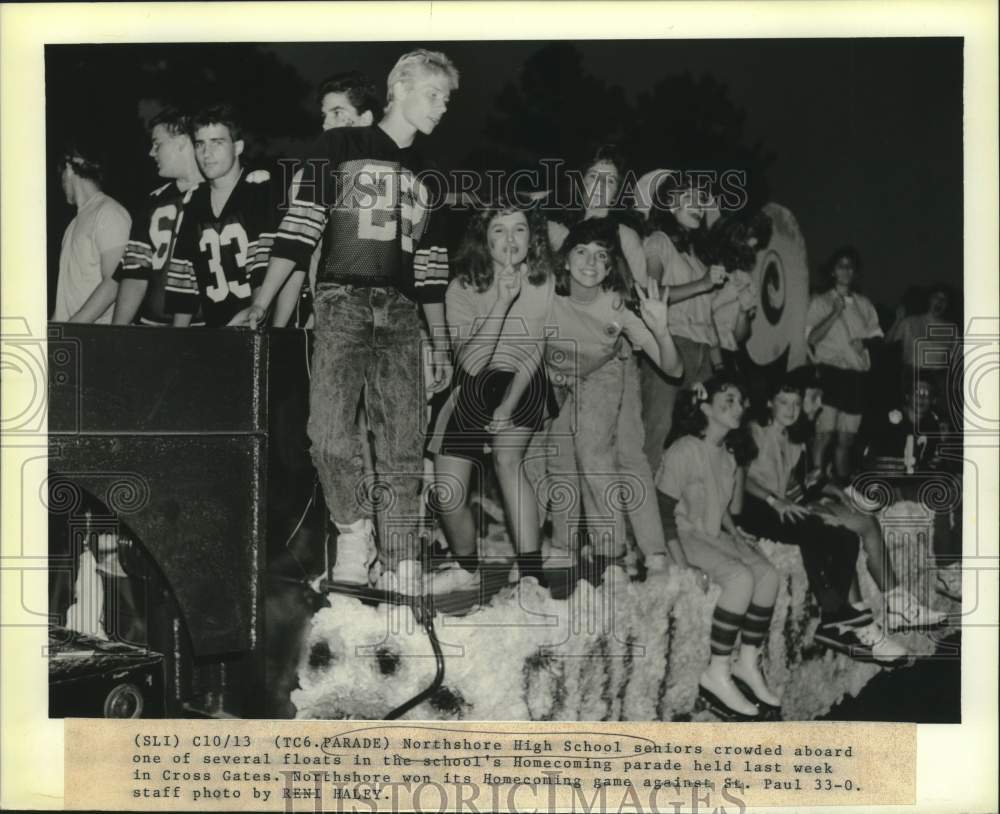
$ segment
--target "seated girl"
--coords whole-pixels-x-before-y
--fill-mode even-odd
[[[886,598],[886,625],[891,631],[940,625],[945,615],[920,604],[912,594],[901,588],[887,551],[881,526],[864,498],[852,487],[843,489],[823,476],[820,470],[807,471],[808,461],[812,461],[809,444],[814,437],[820,411],[824,409],[819,375],[814,367],[803,367],[790,373],[787,378],[791,388],[802,394],[801,418],[788,434],[806,446],[801,472],[806,491],[793,487],[792,496],[828,523],[842,526],[860,536],[866,555],[868,570]],[[855,578],[851,591],[851,603],[870,619],[871,611],[861,602],[859,584]],[[878,465],[866,467],[866,471],[878,471]]]
[[[859,536],[866,549],[869,569],[878,586],[887,596],[890,623],[919,606],[914,597],[900,587],[888,559],[877,520],[854,509],[840,488],[807,476],[808,456],[801,438],[803,393],[798,382],[789,376],[772,390],[758,420],[750,425],[759,453],[749,465],[743,511],[738,522],[757,536],[799,546],[811,587],[821,606],[821,624],[816,635],[816,641],[858,657],[892,661],[906,653],[901,644],[889,637],[874,623],[870,610],[860,603],[856,568]]]
[[[727,444],[727,436],[741,428],[745,394],[739,385],[720,376],[680,393],[673,416],[672,442],[667,449],[655,478],[661,514],[668,538],[678,537],[684,565],[695,566],[723,588],[713,615],[711,638],[711,658],[699,681],[701,695],[725,714],[746,718],[758,715],[761,707],[777,709],[782,699],[769,688],[759,666],[760,649],[770,626],[779,582],[777,570],[758,549],[755,538],[736,526],[730,513],[737,476],[738,462]],[[739,636],[741,640],[740,652],[733,665],[731,655]],[[749,698],[735,685],[734,676],[742,681]]]
[[[469,504],[473,467],[477,467],[482,484],[486,452],[491,451],[510,534],[517,552],[521,577],[534,576],[542,581],[538,515],[534,494],[523,473],[523,455],[532,434],[542,426],[551,405],[550,386],[537,362],[544,321],[555,293],[544,221],[518,207],[501,205],[473,215],[456,259],[457,272],[446,293],[446,313],[455,359],[455,383],[431,430],[429,449],[435,456],[435,495],[442,527],[453,557],[446,568],[431,574],[431,592],[438,593],[475,588],[480,585],[476,522]],[[518,370],[528,373],[516,397],[507,397]],[[506,420],[501,427],[487,428],[501,404]]]

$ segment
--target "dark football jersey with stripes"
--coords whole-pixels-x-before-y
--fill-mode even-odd
[[[432,217],[430,194],[418,175],[423,168],[420,157],[413,148],[400,148],[377,124],[369,127],[340,128],[326,131],[307,153],[303,176],[275,238],[273,255],[294,261],[298,268],[307,268],[312,251],[325,233],[316,286],[331,283],[368,287],[393,286],[417,302],[443,302],[448,280],[448,256],[442,228],[443,218]]]
[[[212,212],[210,183],[203,184],[195,191],[186,207],[173,254],[167,265],[166,306],[171,313],[196,313],[200,301],[206,325],[214,327],[225,325],[236,313],[250,305],[254,288],[260,285],[265,275],[275,227],[279,218],[277,186],[266,173],[252,172],[249,178],[265,180],[249,180],[245,169],[218,216]]]
[[[134,214],[131,233],[120,263],[114,274],[114,279],[118,282],[127,279],[137,279],[149,282],[140,312],[142,316],[155,321],[166,321],[168,316],[165,310],[166,266],[174,248],[179,228],[182,222],[184,208],[197,187],[182,192],[173,180],[150,193],[141,211]]]

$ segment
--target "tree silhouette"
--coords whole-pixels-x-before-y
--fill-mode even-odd
[[[508,170],[536,167],[542,159],[564,159],[573,167],[583,161],[587,146],[598,141],[621,139],[633,115],[622,88],[610,85],[584,70],[580,51],[569,43],[553,43],[542,48],[526,61],[516,81],[505,85],[498,94],[494,107],[496,112],[488,118],[482,144],[470,154],[468,163],[471,167]]]
[[[663,77],[649,92],[641,93],[638,98],[634,123],[624,144],[635,166],[646,169],[669,168],[706,170],[721,173],[729,169],[747,173],[751,204],[764,204],[768,194],[766,171],[775,158],[758,143],[749,144],[745,131],[746,113],[732,103],[727,86],[707,74],[696,79],[686,74]]]
[[[709,75],[696,80],[689,74],[666,76],[631,103],[621,89],[584,70],[582,52],[573,44],[560,42],[546,45],[527,60],[516,81],[505,85],[498,94],[480,145],[470,153],[466,163],[473,168],[508,170],[537,167],[542,158],[562,158],[570,168],[578,169],[594,145],[607,142],[620,144],[636,174],[659,167],[716,171],[731,170],[746,171],[752,204],[764,203],[768,194],[765,173],[773,158],[757,143],[749,144],[745,130],[746,113],[731,102],[728,87]]]

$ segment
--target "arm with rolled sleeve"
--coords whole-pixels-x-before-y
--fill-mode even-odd
[[[828,296],[821,294],[813,297],[810,302],[807,311],[805,332],[807,344],[814,354],[816,347],[826,336],[840,315],[842,309],[835,309]]]
[[[884,337],[875,307],[867,297],[863,298],[859,297],[858,302],[864,321],[864,327],[861,338],[864,339],[875,339]]]

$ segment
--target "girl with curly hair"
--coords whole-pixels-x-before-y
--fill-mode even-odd
[[[671,437],[676,439],[667,448],[655,479],[661,515],[668,539],[678,538],[686,565],[694,566],[723,588],[713,615],[711,634],[711,658],[699,681],[701,695],[724,713],[739,718],[756,717],[764,708],[778,709],[782,699],[768,687],[759,665],[760,650],[770,627],[779,581],[777,570],[759,550],[756,539],[735,524],[730,509],[737,494],[737,471],[756,454],[752,443],[748,442],[742,421],[745,407],[745,391],[732,377],[720,375],[681,393],[676,403]],[[730,657],[739,636],[742,646],[734,663]],[[747,695],[734,683],[734,677],[741,681]]]
[[[484,475],[484,455],[491,450],[510,533],[516,547],[521,576],[535,576],[541,582],[539,524],[535,496],[524,475],[522,463],[528,442],[550,412],[551,388],[538,362],[544,322],[555,291],[544,220],[529,210],[513,204],[501,203],[472,216],[456,258],[457,273],[446,291],[446,314],[455,360],[454,386],[433,425],[429,447],[435,458],[435,488],[441,525],[454,558],[447,567],[430,575],[432,593],[475,588],[480,585],[476,523],[469,505],[470,485],[474,466]],[[517,394],[511,394],[516,372],[524,371],[527,375]],[[493,422],[501,414],[503,422]]]
[[[667,326],[665,298],[654,283],[647,293],[634,284],[624,265],[615,223],[605,218],[585,219],[572,227],[562,246],[556,278],[556,294],[546,321],[552,334],[545,342],[545,367],[562,400],[561,414],[574,417],[572,461],[588,525],[595,574],[599,579],[608,565],[618,564],[625,550],[625,514],[629,517],[636,540],[650,567],[665,568],[667,548],[653,503],[646,499],[646,481],[652,487],[651,475],[639,480],[622,459],[618,446],[623,415],[638,414],[638,404],[629,400],[632,393],[625,385],[628,357],[639,349],[671,376],[681,373],[679,360]],[[568,513],[553,518],[553,539],[556,546],[572,549]],[[631,493],[635,499],[620,500],[622,493]]]
[[[714,202],[708,194],[685,182],[683,174],[660,170],[643,176],[639,183],[641,190],[637,190],[637,205],[648,212],[643,243],[648,277],[670,289],[669,314],[671,327],[684,367],[683,379],[672,381],[654,369],[641,365],[642,415],[645,434],[645,453],[652,470],[657,470],[670,431],[674,404],[680,390],[708,378],[721,364],[720,338],[716,327],[713,310],[713,296],[728,280],[722,265],[707,265],[698,256],[697,249],[706,239],[711,221],[719,215]]]
[[[857,291],[857,276],[860,272],[861,262],[858,251],[852,246],[838,248],[824,266],[829,285],[826,290],[813,296],[808,307],[806,322],[806,336],[811,359],[817,364],[823,384],[824,408],[817,420],[815,442],[812,449],[813,465],[818,468],[826,468],[829,450],[833,446],[833,473],[839,482],[846,484],[854,472],[854,449],[862,415],[867,407],[866,387],[872,360],[867,346],[883,337],[876,310],[870,300]]]
[[[878,520],[857,510],[842,490],[810,470],[804,435],[812,422],[802,422],[804,393],[801,374],[790,374],[772,388],[756,420],[749,425],[759,452],[747,469],[746,495],[739,522],[749,533],[799,547],[810,584],[822,611],[816,641],[848,654],[881,661],[894,661],[908,652],[874,623],[871,611],[861,603],[856,568],[860,537],[867,554],[868,567],[878,587],[886,593],[890,611],[886,621],[891,624],[894,617],[925,618],[929,611],[899,585],[884,545]]]
[[[614,144],[601,144],[591,149],[573,184],[574,206],[556,213],[557,219],[548,221],[549,240],[554,251],[561,251],[572,227],[584,221],[607,220],[609,232],[616,231],[621,260],[615,270],[615,288],[634,300],[633,283],[647,288],[646,258],[640,235],[641,217],[624,203],[623,187],[627,170],[625,158]],[[631,489],[639,503],[629,514],[636,540],[644,556],[646,570],[658,570],[666,566],[663,553],[667,549],[652,497],[654,492],[651,469],[645,454],[645,436],[643,428],[639,362],[630,343],[620,345],[623,379],[615,438],[616,471],[631,482]],[[575,451],[567,444],[563,444],[558,455],[550,456],[550,464],[565,470],[572,470],[576,462]],[[549,440],[557,445],[556,436],[569,434],[571,416],[564,413],[557,421]],[[555,535],[560,535],[566,524],[561,521],[554,526]],[[559,540],[559,547],[568,546],[568,541]]]

